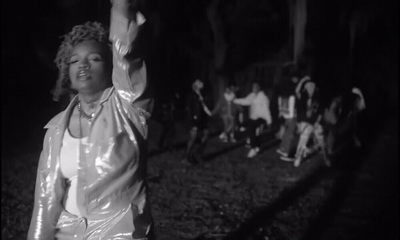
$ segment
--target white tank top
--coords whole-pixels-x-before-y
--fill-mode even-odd
[[[62,145],[60,152],[60,168],[63,175],[67,180],[67,186],[63,202],[66,211],[75,215],[81,216],[80,212],[77,205],[77,188],[78,172],[79,150],[79,146],[80,142],[86,143],[87,137],[80,139],[72,137],[67,127],[64,135]]]

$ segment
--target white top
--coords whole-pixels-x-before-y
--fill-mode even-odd
[[[259,91],[257,94],[253,92],[249,94],[246,98],[239,99],[235,99],[233,100],[235,104],[246,106],[250,106],[249,115],[250,119],[255,120],[259,118],[265,119],[264,120],[268,123],[266,124],[271,124],[272,120],[269,105],[270,105],[268,97],[267,97],[263,91]]]
[[[292,95],[287,99],[283,99],[282,97],[278,97],[278,101],[279,113],[284,119],[291,119],[295,117],[295,97],[296,96]]]
[[[66,179],[68,183],[63,203],[66,211],[77,216],[81,216],[80,212],[77,205],[77,190],[78,170],[79,152],[79,148],[80,142],[86,142],[87,137],[80,139],[72,137],[67,127],[64,135],[63,140],[62,146],[60,152],[60,166],[61,172]]]

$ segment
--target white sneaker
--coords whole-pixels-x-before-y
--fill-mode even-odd
[[[295,160],[295,158],[291,158],[286,156],[285,158],[285,156],[281,156],[280,159],[283,161],[290,162],[294,162]]]
[[[260,149],[257,147],[256,148],[252,148],[249,152],[247,156],[248,158],[252,158],[256,156],[258,153]]]
[[[294,167],[299,167],[301,163],[302,159],[303,158],[299,157],[295,159],[297,160],[294,161]]]
[[[225,133],[223,132],[219,135],[219,139],[221,139],[221,140],[227,137]]]
[[[284,157],[288,157],[288,153],[284,152],[279,148],[276,150],[276,152]]]

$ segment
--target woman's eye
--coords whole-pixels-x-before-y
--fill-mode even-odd
[[[94,56],[96,57],[92,57],[88,60],[96,62],[102,61],[102,58],[98,56]]]
[[[73,64],[78,63],[78,60],[71,60],[70,59],[69,64]]]

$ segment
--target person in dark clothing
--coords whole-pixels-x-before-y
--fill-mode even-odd
[[[321,106],[319,100],[318,94],[318,90],[315,83],[311,81],[308,81],[303,84],[303,87],[300,91],[301,97],[297,104],[297,108],[298,130],[300,134],[300,138],[298,144],[295,157],[294,166],[299,167],[302,161],[308,156],[315,151],[321,148],[324,162],[327,166],[330,166],[330,162],[325,151],[325,145],[323,133],[323,129],[320,123],[322,118],[321,111]],[[311,136],[313,136],[314,143],[313,147],[309,148],[308,146],[309,142]]]
[[[324,124],[324,128],[326,143],[326,150],[328,155],[332,155],[334,150],[335,145],[337,140],[337,137],[341,135],[341,129],[343,129],[343,124],[341,124],[341,120],[343,111],[343,96],[341,95],[337,95],[331,100],[329,105],[324,111],[324,118],[323,116]]]
[[[365,101],[360,89],[354,87],[351,92],[352,93],[341,94],[333,98],[328,108],[325,109],[324,116],[324,121],[326,144],[327,154],[331,156],[339,154],[351,143],[356,147],[361,147],[361,142],[358,136],[359,131],[358,127],[360,119],[360,115],[366,109]],[[351,142],[347,141],[351,138]]]
[[[191,127],[188,141],[185,154],[187,159],[190,163],[195,163],[202,162],[203,154],[209,135],[208,119],[211,113],[204,101],[203,95],[201,91],[204,87],[204,83],[198,79],[193,82],[192,87],[192,91],[188,98],[188,106],[190,117],[191,123]],[[199,147],[195,151],[195,145],[198,139],[200,137],[200,142]]]

